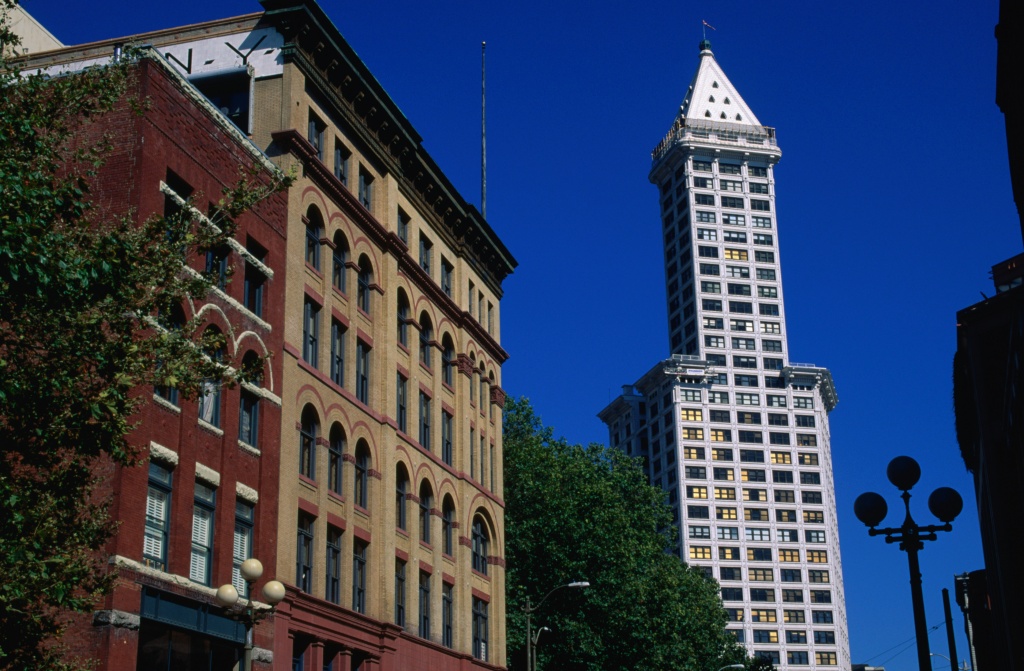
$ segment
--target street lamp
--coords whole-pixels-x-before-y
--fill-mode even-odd
[[[272,613],[277,604],[281,602],[285,595],[285,586],[277,580],[270,580],[263,586],[263,596],[270,608],[257,608],[251,597],[244,600],[239,609],[232,608],[240,601],[240,596],[236,588],[230,583],[222,585],[216,591],[216,602],[228,611],[229,616],[241,622],[245,627],[246,636],[243,660],[243,671],[251,671],[253,639],[253,628],[255,624]],[[263,567],[260,561],[251,557],[240,564],[240,573],[247,586],[247,592],[251,595],[253,585],[262,575]]]
[[[958,492],[949,487],[941,487],[933,491],[928,500],[929,510],[945,524],[920,526],[912,519],[909,506],[910,496],[909,490],[918,482],[921,473],[919,464],[912,457],[900,456],[893,459],[887,467],[887,476],[890,482],[903,492],[901,496],[905,504],[906,516],[901,526],[897,528],[876,528],[886,516],[887,504],[882,496],[873,492],[862,493],[855,501],[854,510],[857,518],[869,527],[869,536],[884,535],[886,543],[900,542],[899,548],[908,554],[912,600],[920,671],[931,671],[930,655],[922,590],[922,580],[917,553],[923,548],[923,540],[937,540],[936,531],[952,531],[952,522],[962,510],[963,502]]]
[[[537,638],[533,637],[531,621],[532,613],[536,611],[551,594],[563,588],[586,588],[590,586],[590,583],[586,581],[577,581],[557,586],[551,590],[535,605],[531,606],[530,598],[527,595],[525,606],[522,608],[526,615],[527,635],[527,671],[535,671],[536,667],[535,650],[536,643],[541,631],[537,631]]]
[[[741,670],[746,668],[744,664],[733,664],[721,667],[718,671],[724,671],[732,669]]]
[[[938,656],[950,662],[950,667],[952,671],[969,671],[970,667],[969,668],[965,659],[960,666],[948,657],[939,653],[930,653],[930,656]]]

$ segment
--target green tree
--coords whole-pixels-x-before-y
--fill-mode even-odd
[[[571,671],[596,671],[605,669],[714,671],[728,664],[745,662],[744,652],[725,630],[726,614],[718,597],[717,584],[667,552],[672,542],[670,513],[661,490],[649,485],[637,462],[620,451],[593,444],[587,448],[554,438],[552,428],[544,427],[525,398],[506,402],[503,426],[505,519],[508,602],[508,652],[513,668],[525,669],[525,616],[522,610],[528,595],[534,605],[554,588],[580,579],[591,582],[587,589],[559,589],[533,615],[532,629],[549,628],[540,635],[537,651],[538,667]]]
[[[22,73],[6,56],[17,43],[6,18],[14,0],[0,0],[0,315],[0,669],[80,668],[58,644],[71,613],[87,612],[112,583],[101,550],[115,528],[106,513],[107,501],[97,485],[113,465],[132,465],[138,452],[129,440],[142,390],[169,384],[194,395],[203,377],[224,378],[228,370],[201,354],[218,343],[194,341],[195,324],[170,329],[171,307],[206,296],[212,277],[183,273],[183,260],[219,246],[232,231],[231,219],[281,184],[265,176],[247,185],[244,180],[221,201],[220,231],[194,222],[188,208],[169,218],[112,217],[92,206],[89,186],[111,145],[103,123],[112,113],[143,113],[144,101],[128,99],[134,66],[131,58],[76,74],[50,78]]]

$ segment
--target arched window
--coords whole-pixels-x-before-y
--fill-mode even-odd
[[[408,298],[403,290],[399,288],[397,300],[397,336],[399,344],[407,348],[408,346],[408,333],[410,308]]]
[[[299,456],[299,474],[315,480],[316,448],[316,443],[320,430],[319,419],[315,410],[311,405],[307,405],[303,410],[301,417]]]
[[[371,314],[371,286],[373,282],[373,270],[369,259],[366,255],[362,255],[359,260],[357,299],[358,308],[367,314]]]
[[[315,206],[311,205],[307,210],[306,219],[306,240],[305,257],[306,263],[318,271],[321,271],[320,251],[321,245],[320,241],[324,230],[322,214]]]
[[[253,447],[258,447],[259,421],[259,404],[260,396],[249,388],[244,385],[240,392],[238,440]],[[242,363],[242,373],[250,376],[251,385],[257,387],[262,386],[262,367],[263,363],[258,355],[254,351],[249,351],[244,355]]]
[[[361,441],[357,444],[355,456],[355,476],[353,497],[355,505],[368,510],[369,486],[369,471],[371,464],[370,451],[365,441]]]
[[[341,495],[343,492],[343,467],[346,438],[344,430],[340,424],[336,423],[332,426],[329,440],[328,481],[329,491]]]
[[[443,549],[443,553],[450,556],[454,554],[454,539],[455,507],[450,496],[445,496],[442,509],[442,521]]]
[[[332,284],[339,292],[346,293],[347,289],[347,265],[349,254],[348,244],[344,236],[339,231],[333,236],[334,248],[332,254]]]
[[[449,386],[453,386],[454,371],[453,369],[454,349],[450,335],[445,334],[442,341],[442,366],[443,382]]]
[[[431,342],[433,339],[433,334],[432,323],[428,315],[424,312],[420,318],[420,360],[423,365],[429,368],[431,365]]]
[[[481,516],[477,515],[473,520],[472,529],[472,569],[482,574],[487,575],[487,560],[489,548],[489,535],[485,521]]]
[[[199,418],[211,426],[220,427],[221,421],[221,381],[219,375],[205,378],[201,385],[199,397]],[[221,363],[223,359],[223,348],[220,342],[221,334],[218,328],[210,326],[203,334],[204,351],[211,361],[217,364]]]
[[[420,537],[421,542],[431,544],[431,510],[433,507],[433,497],[432,490],[428,482],[425,479],[421,484],[419,492],[419,515]]]

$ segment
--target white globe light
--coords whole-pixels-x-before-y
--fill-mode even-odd
[[[235,587],[230,584],[224,584],[217,589],[216,596],[216,600],[218,604],[225,608],[229,608],[235,604],[238,601],[239,595]]]
[[[240,573],[243,579],[248,582],[254,582],[260,578],[263,572],[263,567],[260,561],[254,558],[250,558],[242,562],[240,569]]]
[[[281,602],[285,596],[285,587],[280,581],[272,580],[267,582],[263,589],[263,594],[266,602],[273,606]]]

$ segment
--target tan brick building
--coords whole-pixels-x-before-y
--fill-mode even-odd
[[[283,349],[273,353],[282,372],[279,491],[260,500],[277,500],[276,565],[266,571],[287,585],[287,595],[273,618],[273,654],[257,650],[257,669],[457,669],[505,666],[505,591],[501,424],[501,366],[508,356],[500,344],[501,283],[517,264],[485,220],[459,194],[422,147],[419,135],[317,4],[298,0],[264,0],[262,13],[135,36],[130,41],[151,44],[284,169],[297,177],[288,195],[284,273]],[[107,56],[123,38],[41,55],[34,63],[53,67]]]

